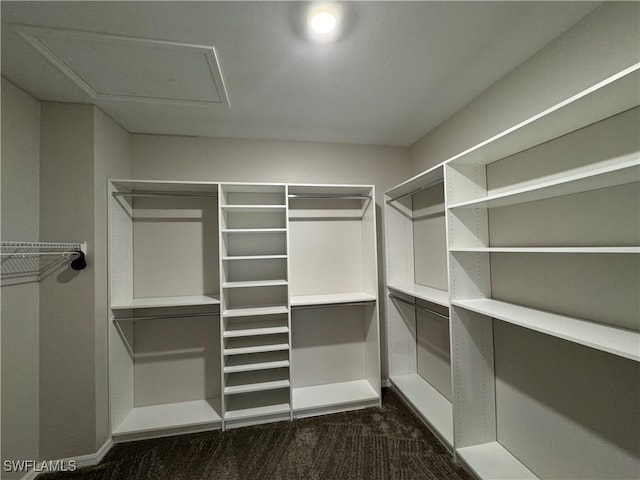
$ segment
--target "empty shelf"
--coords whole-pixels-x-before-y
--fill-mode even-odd
[[[267,315],[284,314],[288,314],[288,308],[285,306],[266,306],[262,307],[234,308],[225,310],[223,314],[224,317],[233,317],[256,316]]]
[[[261,345],[244,347],[232,348],[228,348],[224,349],[224,355],[237,355],[255,353],[267,352],[276,351],[289,350],[289,345],[285,343],[281,344]]]
[[[224,367],[224,373],[235,373],[261,370],[279,368],[286,368],[290,366],[290,362],[287,360],[278,360],[280,361],[262,362],[233,365]]]
[[[526,328],[633,360],[640,361],[640,332],[590,321],[547,312],[491,299],[452,300],[452,305],[456,306]]]
[[[231,212],[250,213],[256,213],[279,212],[284,212],[286,207],[285,205],[223,205],[221,207],[223,211]]]
[[[293,388],[293,408],[295,412],[352,404],[360,404],[368,402],[374,403],[379,401],[379,396],[367,380],[358,380],[354,381],[336,383]]]
[[[363,292],[351,292],[349,293],[323,294],[321,295],[312,295],[292,296],[290,301],[292,307],[297,306],[302,306],[325,305],[346,303],[369,302],[375,302],[377,297]]]
[[[226,386],[224,389],[224,394],[226,395],[246,393],[253,392],[270,390],[284,388],[288,388],[290,384],[289,380],[276,380],[274,381],[270,381],[247,384],[242,385]]]
[[[113,432],[113,436],[137,433],[149,432],[166,429],[204,425],[216,425],[221,422],[221,418],[212,405],[213,400],[198,400],[185,402],[139,407],[134,408]]]
[[[453,414],[452,403],[434,388],[418,374],[407,374],[409,375],[396,376],[389,378],[398,391],[401,396],[410,403],[422,419],[434,429],[436,434],[450,447],[453,445]]]
[[[248,288],[257,287],[280,286],[284,286],[288,285],[288,281],[284,279],[279,279],[275,280],[266,280],[244,281],[235,281],[227,282],[223,284],[223,288]]]
[[[222,229],[221,232],[223,233],[232,234],[236,233],[240,234],[253,233],[284,233],[288,230],[285,228],[238,228],[236,229]]]
[[[285,333],[289,333],[289,328],[285,326],[277,326],[279,327],[256,328],[236,330],[225,331],[223,335],[224,338],[226,338],[266,335]]]
[[[415,298],[423,300],[443,306],[448,307],[449,305],[449,295],[448,291],[438,289],[416,284],[387,284],[388,288],[414,297]]]
[[[289,403],[281,403],[283,404],[278,404],[242,409],[226,411],[225,416],[225,420],[237,420],[255,417],[264,417],[274,415],[289,413],[291,409]]]
[[[286,259],[288,255],[279,254],[274,255],[254,255],[232,256],[227,256],[222,258],[223,261],[244,260],[255,260],[278,259]]]
[[[471,200],[452,205],[449,209],[464,208],[492,208],[540,200],[562,196],[630,183],[638,181],[640,173],[640,160],[635,153],[622,158],[618,161],[607,161],[587,168],[577,169],[575,173],[537,184],[489,195],[483,198]]]
[[[138,298],[134,298],[123,301],[114,301],[111,306],[111,310],[124,309],[128,309],[168,307],[196,306],[201,305],[216,305],[220,304],[220,300],[212,296],[204,295],[197,295],[193,296],[154,297]]]
[[[450,248],[451,253],[462,252],[513,253],[574,253],[597,254],[640,254],[640,247],[634,246],[612,246],[610,247],[482,247],[460,248]]]
[[[468,467],[476,474],[478,478],[497,480],[536,480],[539,478],[535,475],[501,445],[497,442],[491,442],[483,444],[457,449],[457,453]]]

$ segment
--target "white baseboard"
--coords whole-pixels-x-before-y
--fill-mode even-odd
[[[53,462],[67,465],[71,462],[76,464],[76,468],[80,468],[94,466],[100,463],[100,462],[113,446],[113,442],[111,437],[109,437],[96,453],[61,459]],[[34,480],[41,473],[46,473],[42,468],[34,470],[31,470],[24,475],[20,480]]]
[[[391,385],[388,379],[382,379],[381,382],[381,387],[384,388],[390,387]]]

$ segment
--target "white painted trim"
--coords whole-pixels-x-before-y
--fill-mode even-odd
[[[384,388],[392,387],[391,383],[390,383],[388,378],[386,379],[382,379],[381,382],[381,387]]]
[[[203,106],[221,104],[231,108],[226,87],[223,79],[218,56],[214,46],[193,44],[151,39],[107,34],[102,33],[14,24],[15,32],[72,81],[90,97],[95,100],[148,102],[165,104]],[[201,53],[205,58],[214,88],[219,96],[219,101],[194,100],[177,98],[166,98],[146,96],[123,95],[98,92],[50,48],[46,44],[38,35],[43,35],[52,38],[63,38],[98,42],[103,43],[133,45],[167,49],[176,51],[189,50]]]

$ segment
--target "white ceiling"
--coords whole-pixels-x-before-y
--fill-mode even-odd
[[[16,2],[2,1],[2,74],[40,100],[96,104],[130,132],[205,136],[319,141],[409,146],[599,5],[594,2],[344,2],[346,24],[342,37],[332,44],[312,44],[303,33],[305,2]],[[223,102],[132,101],[121,95],[93,95],[16,32],[15,25],[29,25],[215,47],[231,108]],[[204,98],[212,80],[195,74],[207,70],[192,59],[156,53],[148,55],[137,48],[117,50],[96,47],[82,34],[62,32],[49,44],[67,55],[63,61],[82,77],[93,81],[100,89],[126,91],[130,84],[147,91],[170,92],[177,98]],[[64,35],[82,39],[71,45]],[[162,76],[168,64],[176,68]]]

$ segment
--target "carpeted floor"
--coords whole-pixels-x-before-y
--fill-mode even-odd
[[[262,425],[134,442],[114,446],[100,464],[71,473],[55,473],[38,476],[38,480],[246,480],[439,480],[468,480],[472,478],[461,468],[454,465],[450,454],[391,389],[383,389],[383,407]]]

